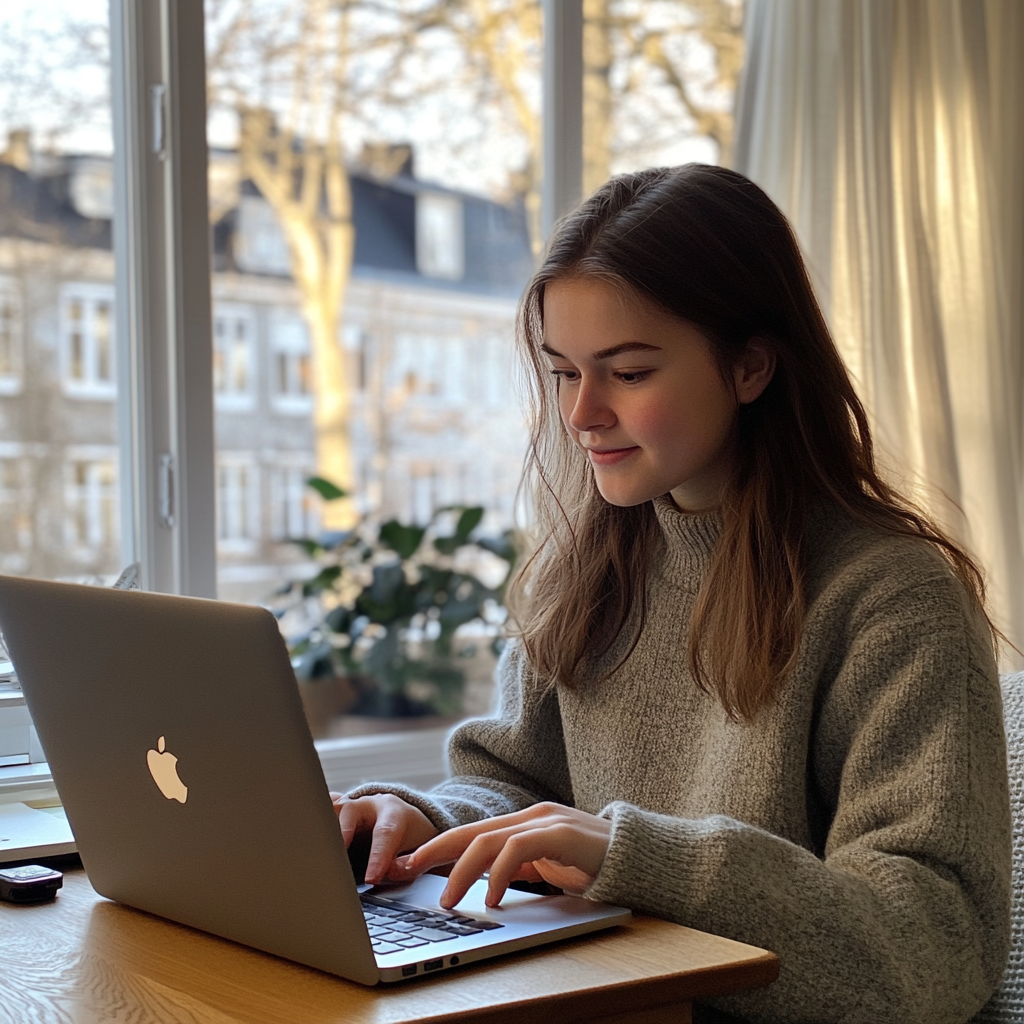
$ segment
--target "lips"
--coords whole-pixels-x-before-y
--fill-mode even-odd
[[[612,465],[625,460],[640,450],[637,445],[624,448],[606,448],[602,449],[586,448],[592,464],[602,466]]]

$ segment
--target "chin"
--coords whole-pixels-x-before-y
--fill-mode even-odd
[[[651,493],[644,491],[629,490],[611,487],[603,488],[598,481],[597,485],[598,490],[604,500],[610,504],[619,507],[634,507],[650,501],[664,493],[664,491],[658,491]]]

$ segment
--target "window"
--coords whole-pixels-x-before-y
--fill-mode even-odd
[[[23,335],[21,302],[13,282],[0,281],[0,394],[17,394],[21,389],[22,355]]]
[[[285,237],[271,206],[260,196],[244,195],[239,198],[234,254],[237,265],[244,272],[286,276],[290,274],[290,255]]]
[[[256,393],[254,380],[256,321],[251,311],[240,305],[219,304],[215,307],[213,322],[213,376],[216,407],[222,410],[250,410],[256,405]]]
[[[70,396],[84,398],[114,399],[116,395],[114,360],[114,294],[112,286],[75,284],[65,287],[61,301],[62,326],[61,333],[62,379],[65,392]]]
[[[28,563],[28,554],[33,538],[33,524],[27,492],[28,465],[20,444],[7,442],[0,444],[0,572],[17,574],[26,570]]]
[[[96,563],[101,561],[108,548],[116,545],[118,536],[118,504],[116,452],[103,450],[69,449],[64,474],[64,539],[70,553],[82,563]]]
[[[280,542],[295,538],[316,537],[320,531],[320,513],[313,493],[305,482],[315,471],[312,465],[272,465],[269,469],[271,523],[270,536],[272,540]]]
[[[252,455],[239,453],[221,453],[216,470],[217,482],[217,538],[218,550],[225,554],[249,554],[257,548],[260,537],[260,513],[259,474],[255,459]]]
[[[428,277],[457,280],[464,277],[463,205],[459,197],[421,191],[416,198],[416,257],[418,271]]]
[[[278,310],[271,318],[270,333],[270,353],[273,409],[282,413],[309,416],[313,407],[310,345],[307,327],[299,316]]]
[[[343,327],[342,336],[344,346],[349,355],[349,367],[354,389],[361,393],[366,391],[368,387],[368,376],[369,340],[367,334],[361,326],[354,324],[348,324]]]

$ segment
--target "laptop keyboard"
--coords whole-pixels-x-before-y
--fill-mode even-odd
[[[450,940],[460,936],[468,936],[503,927],[500,923],[462,915],[433,912],[395,901],[362,894],[360,898],[374,953],[384,954]]]

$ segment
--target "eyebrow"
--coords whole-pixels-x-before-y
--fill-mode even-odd
[[[595,352],[591,358],[595,361],[603,360],[626,352],[639,351],[661,351],[662,347],[638,341],[629,341]],[[567,358],[543,342],[541,348],[546,354],[560,358]]]

